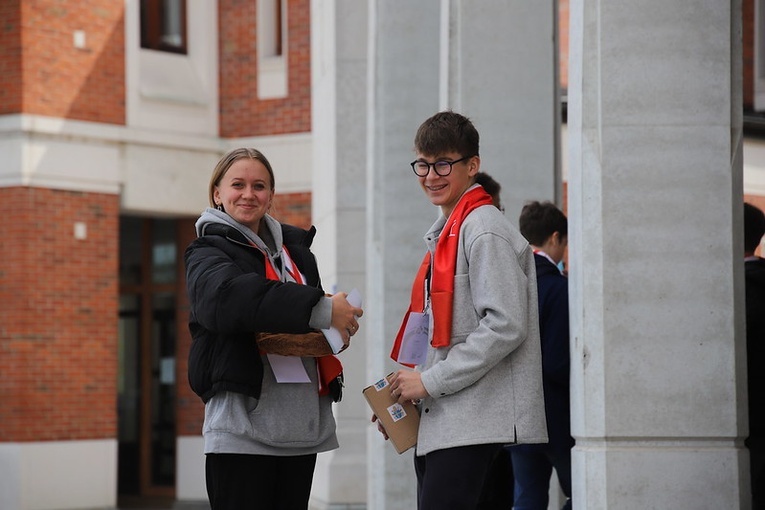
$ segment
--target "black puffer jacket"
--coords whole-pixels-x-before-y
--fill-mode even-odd
[[[313,226],[309,231],[282,224],[283,239],[291,257],[306,279],[306,285],[268,280],[265,276],[265,258],[262,252],[249,244],[244,236],[236,229],[223,225],[209,225],[202,236],[192,242],[185,251],[186,279],[190,308],[189,323],[192,339],[189,360],[188,375],[191,388],[205,402],[220,391],[232,391],[259,398],[262,384],[263,368],[260,354],[254,338],[255,333],[261,331],[292,333],[303,333],[311,331],[309,324],[312,309],[324,295],[321,285],[316,260],[310,249],[315,233]]]

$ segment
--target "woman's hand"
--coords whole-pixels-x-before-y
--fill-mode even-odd
[[[350,343],[350,337],[354,335],[358,330],[359,324],[357,319],[363,315],[363,309],[358,307],[352,306],[347,299],[347,293],[341,292],[331,296],[332,304],[331,325],[341,333],[345,347]]]

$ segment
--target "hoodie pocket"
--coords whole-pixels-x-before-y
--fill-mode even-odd
[[[322,406],[331,406],[328,397],[320,397],[318,393],[317,372],[313,358],[303,359],[303,364],[308,372],[311,382],[307,383],[277,383],[268,361],[264,359],[265,370],[260,400],[257,407],[249,413],[255,439],[271,446],[280,447],[309,447],[317,445],[324,441],[334,430],[333,424],[322,422]]]

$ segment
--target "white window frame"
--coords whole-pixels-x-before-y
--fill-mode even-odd
[[[288,41],[287,0],[258,0],[257,5],[257,15],[256,26],[258,54],[258,99],[271,99],[288,97]],[[276,34],[276,26],[279,19],[281,23],[281,53],[277,54],[275,42]],[[281,16],[277,16],[276,7],[281,5]]]

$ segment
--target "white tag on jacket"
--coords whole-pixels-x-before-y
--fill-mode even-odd
[[[300,357],[294,356],[283,356],[269,353],[267,356],[273,372],[276,379],[277,383],[309,383],[310,379],[307,373]]]

